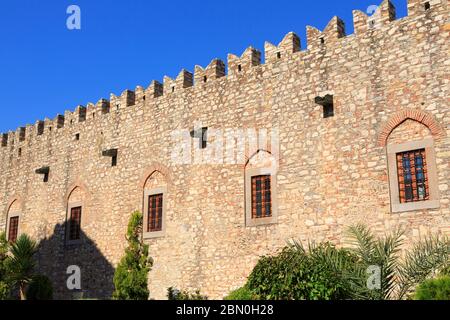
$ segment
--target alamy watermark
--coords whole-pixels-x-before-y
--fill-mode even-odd
[[[67,268],[66,273],[66,274],[70,276],[67,278],[66,285],[68,289],[72,291],[77,290],[81,290],[81,271],[80,267],[75,265],[72,265]]]
[[[70,16],[68,17],[67,18],[66,23],[67,29],[72,30],[80,30],[81,28],[81,10],[79,6],[77,5],[71,5],[67,8],[66,13]]]
[[[374,266],[368,266],[370,267],[366,270],[367,276],[368,274],[367,284],[367,288],[370,290],[380,290],[381,288],[381,275],[382,271],[380,266],[372,265]]]
[[[219,129],[203,127],[201,123],[196,123],[193,130],[188,129],[176,130],[171,133],[171,142],[172,146],[170,158],[173,165],[245,165],[249,159],[260,151],[265,151],[270,154],[271,165],[276,171],[279,161],[279,132],[278,128],[229,128]]]

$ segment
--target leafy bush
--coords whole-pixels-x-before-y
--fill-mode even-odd
[[[272,257],[262,257],[249,277],[247,285],[248,289],[262,299],[267,300],[330,300],[347,299],[349,296],[350,286],[346,278],[346,274],[357,259],[347,251],[342,249],[337,249],[330,244],[324,244],[317,246],[310,246],[308,253],[299,243],[286,247],[279,255]]]
[[[258,300],[258,298],[255,293],[254,293],[246,286],[245,286],[231,292],[224,300]]]
[[[450,300],[450,277],[446,276],[435,279],[428,280],[422,283],[417,289],[415,296],[415,300]]]
[[[261,258],[249,277],[246,286],[232,293],[231,297],[243,295],[247,298],[247,294],[253,294],[252,298],[256,297],[265,300],[330,300],[353,299],[371,300],[404,299],[411,295],[416,286],[436,274],[447,275],[450,270],[449,263],[450,243],[448,238],[429,238],[416,244],[401,259],[401,249],[404,243],[403,232],[399,230],[382,238],[376,238],[369,229],[361,224],[348,229],[353,244],[351,249],[338,249],[327,243],[316,246],[310,245],[306,251],[298,242],[288,246],[277,255]],[[370,271],[379,269],[379,277]]]
[[[114,274],[114,280],[115,290],[113,294],[113,298],[119,300],[148,300],[149,296],[148,283],[147,285],[149,271],[150,272],[153,262],[151,258],[149,258],[149,246],[143,243],[142,236],[143,215],[139,212],[134,212],[131,218],[128,226],[127,235],[128,246],[125,251],[125,255],[121,260]]]
[[[26,296],[28,300],[53,300],[53,287],[51,282],[49,278],[45,276],[41,275],[35,275],[32,279],[28,287]]]
[[[5,233],[1,233],[0,236],[0,300],[5,300],[9,298],[10,294],[10,284],[8,283],[7,274],[7,269],[6,262],[8,250],[8,243],[6,239]]]
[[[0,282],[0,300],[7,300],[9,298],[10,294],[10,289],[7,283],[5,282]]]
[[[201,295],[199,290],[198,290],[193,293],[188,292],[190,291],[183,290],[179,290],[172,287],[171,286],[168,290],[167,296],[168,300],[192,300],[190,301],[199,300],[208,300],[208,297],[206,296]]]

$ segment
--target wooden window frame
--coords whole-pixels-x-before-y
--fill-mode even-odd
[[[76,245],[81,243],[82,242],[83,226],[83,217],[85,213],[85,208],[82,202],[73,202],[75,203],[70,203],[68,206],[67,212],[66,235],[66,243],[69,245]],[[80,231],[80,239],[72,240],[70,239],[71,223],[71,215],[72,209],[77,208],[81,207]]]
[[[143,239],[151,239],[163,237],[165,236],[166,229],[166,225],[167,191],[167,187],[163,187],[149,190],[144,190],[143,209]],[[149,232],[147,228],[148,224],[148,220],[149,198],[151,196],[160,195],[161,193],[163,200],[162,210],[161,229],[160,231],[151,231]]]
[[[272,205],[271,188],[272,190],[271,181],[271,175],[261,175],[257,176],[251,176],[251,182],[252,212],[252,219],[256,219],[271,218],[272,216]],[[261,216],[258,216],[258,210],[257,193],[260,193],[260,196]],[[260,181],[261,186],[260,190],[257,190],[257,181]],[[266,194],[267,190],[270,194],[270,198],[267,200]],[[269,179],[269,183],[267,183],[267,178]],[[268,204],[268,209],[266,208]]]
[[[399,185],[399,189],[400,203],[409,203],[423,201],[428,201],[430,196],[429,192],[428,169],[427,171],[428,165],[426,158],[426,153],[425,149],[420,149],[397,153],[397,169]],[[417,165],[417,160],[421,158],[422,165]],[[422,177],[424,179],[418,179],[418,175]]]
[[[277,186],[277,180],[276,171],[272,168],[256,168],[254,169],[247,169],[245,173],[245,225],[248,227],[255,227],[274,224],[278,223],[278,209]],[[252,178],[258,176],[263,176],[266,175],[271,175],[271,217],[259,218],[253,218],[252,193]]]
[[[21,214],[19,213],[9,213],[7,216],[7,222],[6,235],[8,243],[10,241],[9,236],[10,230],[10,226],[11,218],[18,218],[17,235],[16,239],[18,239],[20,236],[20,230]]]
[[[428,138],[422,140],[409,142],[401,144],[388,145],[387,148],[389,182],[391,204],[391,213],[397,213],[430,209],[436,209],[440,208],[437,170],[435,153],[434,148],[434,138]],[[428,189],[429,199],[420,201],[401,203],[400,198],[399,181],[397,161],[397,155],[400,153],[409,152],[424,149],[427,163]]]

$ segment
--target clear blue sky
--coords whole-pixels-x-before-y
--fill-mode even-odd
[[[302,47],[305,48],[305,25],[312,25],[322,30],[334,15],[338,15],[345,21],[348,34],[353,33],[352,10],[356,8],[365,12],[370,5],[379,5],[382,0],[317,0],[313,1],[293,0],[183,0],[113,0],[17,0],[0,2],[0,91],[1,101],[0,132],[6,132],[47,117],[52,118],[66,110],[73,110],[76,106],[98,101],[101,97],[108,98],[110,93],[120,94],[125,89],[133,89],[138,85],[147,87],[153,79],[161,81],[164,75],[175,77],[182,68],[193,71],[196,64],[206,66],[214,57],[225,60],[228,53],[241,54],[249,44],[263,51],[264,40],[277,44],[290,30],[295,32],[302,38]],[[81,30],[70,30],[66,29],[67,7],[73,3],[81,8]],[[406,0],[394,0],[398,17],[406,16]]]

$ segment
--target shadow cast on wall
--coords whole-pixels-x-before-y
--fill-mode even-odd
[[[38,250],[36,254],[36,271],[41,274],[48,276],[52,281],[54,289],[54,299],[64,300],[75,299],[111,299],[114,288],[113,284],[114,268],[104,256],[93,241],[81,230],[80,239],[76,244],[70,244],[66,242],[66,228],[68,223],[56,225],[51,236],[42,240],[38,245]],[[68,266],[79,266],[81,275],[81,290],[70,290],[67,285],[67,280],[73,273],[67,274]]]

